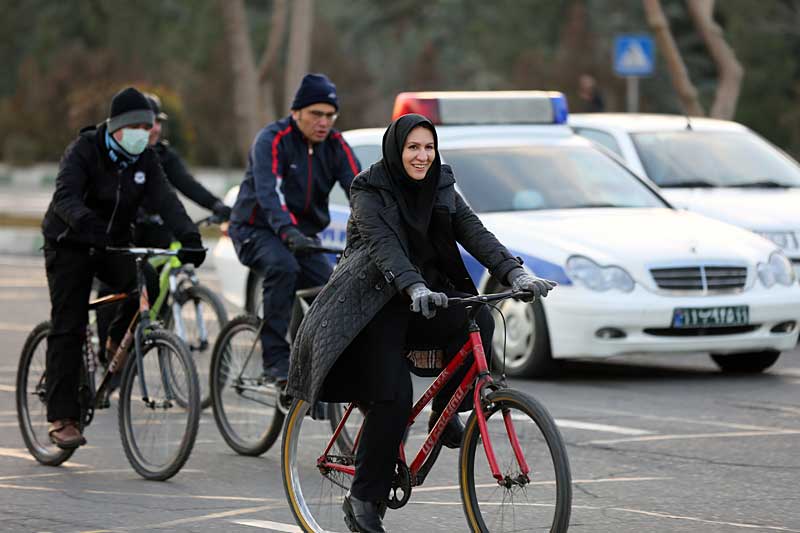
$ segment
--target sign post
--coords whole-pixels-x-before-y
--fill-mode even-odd
[[[617,35],[614,41],[613,67],[616,74],[626,78],[626,111],[631,112],[637,112],[639,100],[639,78],[652,75],[654,70],[655,54],[655,46],[652,37],[648,35]]]

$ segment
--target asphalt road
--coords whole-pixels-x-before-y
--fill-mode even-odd
[[[718,532],[763,531],[800,532],[800,351],[785,353],[775,366],[762,376],[721,376],[706,356],[639,356],[610,362],[570,364],[567,376],[555,381],[517,381],[513,384],[542,401],[558,421],[568,446],[574,484],[571,532]],[[169,482],[148,482],[140,479],[128,465],[119,440],[116,407],[99,413],[87,432],[88,444],[61,467],[41,467],[29,455],[18,432],[14,400],[16,364],[26,333],[50,312],[42,262],[39,258],[0,256],[0,425],[0,531],[51,532],[194,531],[296,531],[284,499],[277,446],[259,458],[239,457],[228,448],[218,433],[211,412],[204,413],[195,450],[183,470]],[[388,512],[386,524],[389,531],[463,531],[466,527],[457,490],[456,451],[445,450],[421,491],[403,509]],[[213,269],[204,275],[213,287]]]

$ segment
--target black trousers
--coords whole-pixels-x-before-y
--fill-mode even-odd
[[[108,253],[76,248],[45,246],[45,263],[51,302],[51,331],[48,337],[46,371],[48,418],[50,422],[66,418],[79,419],[80,409],[78,400],[82,347],[85,338],[88,315],[88,306],[93,280],[95,276],[116,290],[130,292],[136,289],[136,270],[134,257],[128,255]],[[121,304],[109,327],[109,335],[116,343],[120,341],[138,308],[138,297],[131,297]],[[157,279],[154,270],[147,264],[145,272],[151,304],[157,293]]]
[[[412,384],[408,367],[404,365],[404,371],[397,372],[393,400],[372,402],[368,405],[360,443],[356,455],[356,471],[351,488],[352,494],[358,499],[370,501],[382,500],[388,495],[399,450],[413,403]],[[409,310],[408,298],[398,297],[382,309],[359,336],[356,341],[361,349],[371,347],[370,353],[382,355],[379,359],[392,365],[399,359],[403,360],[409,348],[443,348],[449,361],[468,339],[468,318],[466,309],[462,306],[437,310],[436,316],[429,320]],[[432,402],[433,411],[442,412],[473,361],[471,354],[466,362],[435,397]],[[488,361],[491,357],[491,344],[495,322],[484,306],[475,318],[481,330],[481,340]],[[470,405],[469,398],[461,405]],[[450,296],[466,296],[462,294],[450,294]]]

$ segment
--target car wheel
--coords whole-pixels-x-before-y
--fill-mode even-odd
[[[511,299],[505,299],[497,307],[505,317],[506,333],[505,340],[503,319],[498,311],[493,309],[492,314],[495,321],[495,328],[493,340],[493,348],[494,372],[502,371],[503,367],[504,339],[505,341],[505,373],[510,376],[525,377],[552,377],[558,372],[560,365],[552,357],[548,328],[542,304],[539,300],[529,303]],[[493,285],[486,292],[496,292],[507,288],[500,285]]]
[[[726,373],[757,373],[762,372],[774,364],[780,355],[780,351],[766,350],[759,352],[752,352],[724,355],[716,354],[712,354],[711,357],[721,370]]]
[[[247,291],[245,303],[245,309],[248,314],[254,315],[259,317],[263,317],[263,292],[262,288],[263,276],[252,270],[250,270],[247,285]]]

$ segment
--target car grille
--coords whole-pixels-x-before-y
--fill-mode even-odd
[[[701,265],[697,266],[688,266],[650,269],[657,286],[661,289],[671,291],[707,293],[712,292],[716,293],[737,292],[744,288],[747,277],[747,267],[729,266]]]

